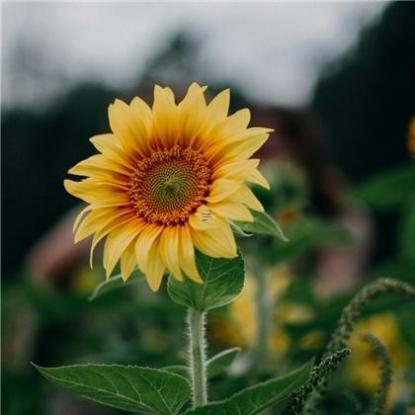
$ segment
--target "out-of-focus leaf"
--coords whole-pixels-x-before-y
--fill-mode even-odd
[[[311,217],[307,217],[293,223],[287,230],[288,242],[279,245],[277,249],[273,250],[272,255],[274,261],[288,261],[293,260],[313,249],[328,246],[349,245],[353,243],[354,239],[348,230],[339,224]]]
[[[208,372],[208,377],[213,377],[222,374],[227,368],[231,366],[238,354],[240,353],[241,349],[237,347],[231,348],[223,351],[217,354],[208,360],[207,364]]]
[[[117,290],[126,286],[137,283],[143,275],[139,270],[135,270],[128,280],[126,281],[123,280],[120,274],[107,279],[96,286],[89,298],[89,301],[92,301],[100,297],[105,294],[115,290]]]
[[[186,411],[186,415],[216,415],[220,414],[233,415],[252,415],[260,413],[264,409],[273,405],[281,410],[286,404],[288,399],[292,393],[308,381],[313,365],[313,360],[302,367],[284,376],[271,379],[265,382],[260,383],[242,390],[231,397],[222,401],[213,402],[201,407]]]
[[[282,230],[278,224],[270,215],[265,212],[261,212],[250,210],[254,220],[253,222],[244,222],[238,221],[234,223],[243,231],[256,234],[268,235],[273,236],[282,241],[286,242],[287,239]]]
[[[403,217],[402,222],[400,227],[399,248],[400,251],[399,254],[403,259],[415,261],[415,202],[409,205],[407,211]]]
[[[35,366],[44,377],[53,383],[84,397],[105,405],[115,408],[133,412],[142,412],[166,415],[173,415],[178,413],[180,409],[189,398],[190,394],[190,388],[187,380],[179,375],[156,369],[146,368],[136,366],[104,365],[87,364],[50,368]]]
[[[361,185],[352,192],[352,196],[365,202],[378,209],[386,210],[395,208],[404,204],[413,202],[415,199],[415,164],[401,167],[376,176]]]
[[[209,257],[197,251],[196,256],[196,263],[200,274],[204,282],[203,284],[194,282],[187,277],[180,281],[170,276],[168,283],[168,292],[173,301],[200,311],[203,311],[223,306],[227,304],[240,294],[244,283],[244,263],[240,254],[235,258],[230,259],[216,258]]]

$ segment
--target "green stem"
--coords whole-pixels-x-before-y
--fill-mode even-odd
[[[207,404],[207,388],[206,365],[206,361],[205,350],[206,346],[205,335],[205,313],[189,307],[188,312],[188,322],[189,344],[189,367],[192,391],[193,408]]]
[[[266,366],[269,331],[269,317],[270,319],[269,301],[266,283],[266,277],[263,271],[261,269],[256,275],[257,286],[256,287],[256,309],[257,329],[255,351],[257,366],[258,369],[262,369]]]

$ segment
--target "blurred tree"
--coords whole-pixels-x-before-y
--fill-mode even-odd
[[[2,202],[3,212],[2,217],[3,239],[2,250],[4,274],[21,265],[22,257],[33,242],[50,226],[54,223],[63,212],[76,203],[64,192],[62,183],[68,168],[87,155],[93,153],[93,148],[89,142],[88,137],[107,130],[106,108],[109,102],[116,96],[112,91],[103,86],[95,84],[81,84],[40,113],[22,109],[11,110],[3,114],[1,128],[2,138]]]
[[[333,157],[353,181],[360,181],[370,175],[383,171],[387,168],[409,160],[406,144],[406,139],[408,123],[415,110],[415,4],[408,2],[398,2],[388,5],[379,20],[371,27],[364,30],[356,46],[345,55],[327,67],[317,84],[311,107],[322,120],[329,135]]]
[[[375,24],[363,31],[357,44],[344,56],[329,65],[323,73],[316,86],[311,106],[313,111],[319,116],[328,134],[330,149],[334,160],[355,184],[392,167],[409,162],[410,158],[407,148],[407,138],[408,124],[415,111],[415,4],[408,2],[395,2],[386,7],[383,14]],[[378,234],[383,236],[376,239],[375,259],[380,259],[391,254],[396,248],[397,212],[377,214]]]
[[[179,30],[170,38],[162,48],[155,53],[145,66],[143,75],[139,80],[139,85],[146,85],[150,87],[157,82],[171,86],[172,88],[183,87],[183,83],[187,84],[187,80],[192,79],[196,81],[198,79],[193,79],[198,72],[198,61],[200,57],[198,53],[200,40],[192,34],[185,31]]]

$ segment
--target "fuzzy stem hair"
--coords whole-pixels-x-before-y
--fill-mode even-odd
[[[369,344],[372,348],[376,357],[380,364],[380,380],[379,385],[374,395],[372,403],[367,415],[383,415],[387,396],[392,380],[392,369],[391,362],[388,351],[382,342],[375,336],[369,333],[366,333],[362,336],[362,340]]]
[[[310,409],[304,407],[307,399],[316,387],[318,387],[320,380],[328,376],[336,370],[344,358],[350,354],[350,350],[346,348],[337,351],[324,359],[317,365],[312,370],[309,381],[297,391],[293,395],[287,408],[283,415],[295,415],[301,413],[304,409],[306,414]]]
[[[344,348],[352,333],[355,326],[358,321],[365,306],[372,300],[386,293],[396,293],[415,298],[415,287],[401,281],[385,278],[381,278],[369,284],[360,290],[345,309],[344,309],[338,322],[336,330],[334,331],[328,344],[324,356],[324,358],[340,348]]]
[[[347,348],[347,343],[361,315],[363,310],[368,303],[374,299],[386,293],[396,293],[415,298],[415,288],[409,284],[397,280],[385,278],[381,278],[369,284],[361,289],[344,309],[339,320],[336,328],[332,335],[330,340],[322,357],[323,360],[333,354],[337,350]],[[309,415],[317,413],[317,409],[327,387],[327,376],[323,376],[307,399],[303,413]]]
[[[188,363],[189,373],[191,381],[192,397],[193,408],[207,404],[207,385],[206,362],[206,350],[205,327],[205,321],[206,317],[205,313],[189,307],[187,316],[189,344]]]

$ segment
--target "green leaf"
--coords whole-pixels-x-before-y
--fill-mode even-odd
[[[194,282],[186,277],[181,282],[170,276],[168,283],[168,292],[173,301],[185,306],[190,307],[200,311],[204,311],[223,306],[233,301],[235,297],[239,295],[243,287],[244,281],[244,262],[239,252],[237,258],[227,259],[220,258],[218,259],[209,257],[199,252],[196,252],[196,262],[200,275],[205,283],[202,284]]]
[[[239,353],[241,349],[237,347],[223,351],[219,353],[207,361],[208,377],[211,378],[223,373],[233,362],[236,357]],[[172,365],[163,368],[163,370],[180,375],[186,378],[188,377],[188,368],[184,365]]]
[[[237,347],[228,349],[217,354],[207,361],[207,365],[208,371],[208,375],[210,378],[218,375],[224,372],[233,362],[238,354],[240,353],[241,349]]]
[[[278,224],[270,215],[265,212],[261,212],[250,210],[254,220],[253,222],[243,222],[239,221],[235,222],[236,225],[243,231],[244,231],[256,234],[268,235],[273,236],[282,241],[286,242],[287,240],[282,230]]]
[[[87,364],[52,368],[45,368],[34,365],[43,376],[53,383],[84,397],[105,405],[115,408],[133,412],[142,412],[166,415],[177,414],[180,409],[189,398],[190,394],[190,388],[187,380],[180,376],[162,370],[132,366]]]
[[[139,270],[135,270],[134,272],[127,281],[124,281],[121,276],[121,274],[119,274],[108,279],[107,279],[96,286],[89,298],[89,301],[92,301],[105,294],[132,284],[134,284],[140,280],[143,275]]]
[[[183,365],[169,365],[171,366],[167,366],[162,369],[171,373],[174,373],[183,377],[188,378],[188,370],[187,366]]]
[[[238,237],[247,238],[245,237],[250,237],[254,234],[250,233],[246,233],[236,222],[232,221],[230,221],[230,224],[234,234]]]
[[[296,390],[308,381],[313,365],[313,360],[302,367],[284,376],[272,379],[247,388],[237,393],[230,398],[220,401],[210,403],[202,407],[186,411],[185,415],[255,415],[273,404],[276,408],[281,409],[285,406],[292,392]]]
[[[400,167],[382,174],[377,175],[358,187],[352,192],[352,196],[362,200],[376,208],[386,210],[393,209],[404,204],[413,202],[415,199],[415,164]]]

